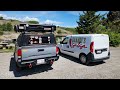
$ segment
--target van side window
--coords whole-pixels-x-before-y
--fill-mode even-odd
[[[63,44],[67,44],[68,43],[68,39],[69,39],[67,36],[65,39],[64,37]]]
[[[80,37],[72,37],[72,43],[74,44],[85,43],[86,42],[86,38]]]
[[[80,38],[80,43],[83,43],[83,37]]]
[[[20,34],[17,39],[17,42],[18,46],[21,46],[22,40],[21,41],[22,34]]]
[[[76,42],[78,42],[78,36],[76,39]]]
[[[82,43],[81,38],[78,38],[78,43]]]
[[[75,44],[75,39],[76,38],[72,37],[72,43]]]
[[[84,38],[83,42],[85,45],[86,41],[86,38]]]

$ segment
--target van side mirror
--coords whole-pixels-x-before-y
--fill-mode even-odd
[[[60,44],[62,44],[62,41],[60,41]]]

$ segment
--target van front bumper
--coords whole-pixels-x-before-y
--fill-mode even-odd
[[[95,59],[93,54],[91,53],[90,52],[87,56],[87,60],[89,60],[89,62],[97,62],[110,59],[110,52],[109,52],[107,57],[96,59]]]

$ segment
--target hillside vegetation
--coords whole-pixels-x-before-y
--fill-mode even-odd
[[[78,21],[75,22],[79,25],[75,28],[62,27],[58,26],[57,25],[57,30],[55,31],[55,35],[60,36],[58,35],[63,36],[64,36],[72,34],[108,34],[110,39],[110,44],[111,46],[115,46],[115,47],[120,45],[120,11],[110,11],[106,14],[102,15],[98,14],[97,13],[96,15],[97,11],[83,11],[83,14],[79,15],[79,17]],[[6,32],[10,32],[15,34],[16,35],[13,30],[13,25],[21,23],[23,23],[17,20],[6,20],[1,17],[0,18],[0,34],[2,37],[5,33]],[[35,21],[29,21],[26,23],[32,23],[36,24],[39,22]],[[60,38],[62,37],[58,37],[57,42],[59,38],[62,39]],[[106,15],[106,18],[105,16]]]
[[[4,40],[5,38],[5,40],[10,39],[14,39],[18,37],[19,33],[15,33],[13,29],[13,26],[17,24],[23,23],[25,23],[17,20],[7,20],[3,19],[5,20],[0,20],[0,40]],[[59,34],[63,35],[74,34],[77,32],[75,32],[75,28],[71,28],[61,27],[57,27],[55,33],[54,31],[55,35],[61,35]],[[39,23],[34,21],[30,21],[26,23],[33,23],[37,24]]]
[[[97,11],[83,11],[83,14],[79,16],[79,20],[77,22],[78,26],[76,28],[77,32],[81,34],[97,34],[95,33],[102,34],[108,34],[110,39],[110,44],[111,46],[115,46],[115,47],[120,45],[120,11],[110,11],[105,15],[107,16],[106,18],[104,13],[104,15],[97,14],[96,15]]]

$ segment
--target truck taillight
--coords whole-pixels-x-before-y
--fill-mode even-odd
[[[94,49],[94,42],[91,42],[90,47],[90,52],[93,53]]]
[[[22,56],[22,53],[21,49],[18,49],[17,54],[18,56]]]
[[[59,52],[59,49],[56,45],[56,54],[60,53]]]

